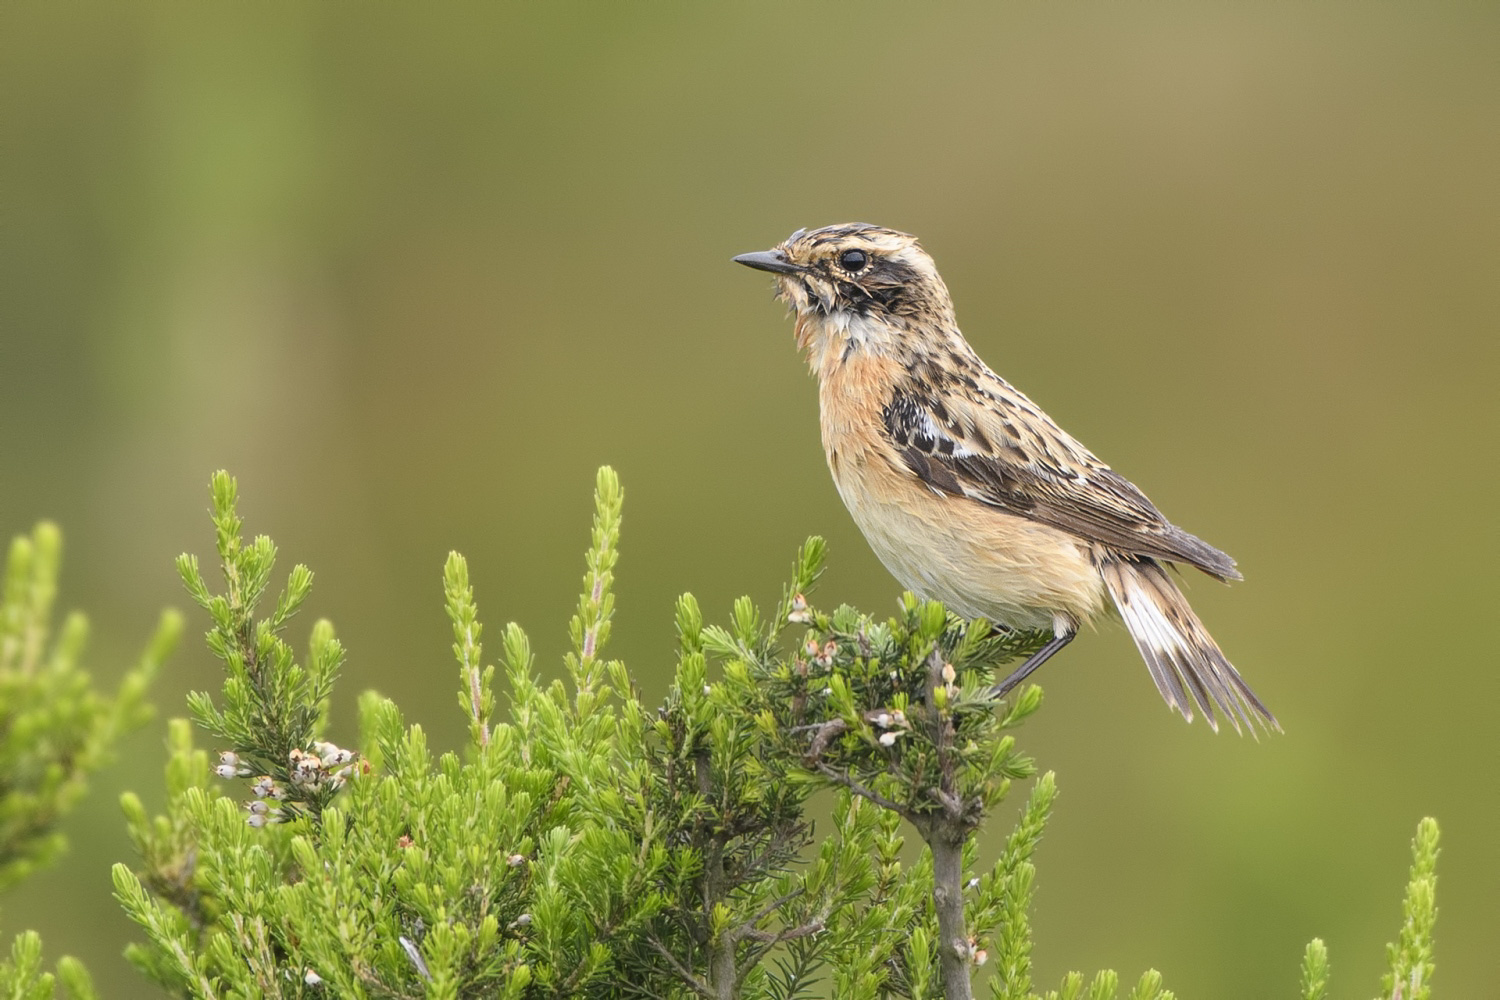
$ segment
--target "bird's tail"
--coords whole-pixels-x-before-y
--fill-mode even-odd
[[[1213,640],[1161,563],[1149,558],[1115,556],[1100,566],[1104,581],[1163,699],[1190,721],[1194,716],[1193,701],[1201,709],[1210,727],[1217,731],[1214,707],[1240,732],[1242,722],[1254,735],[1256,721],[1268,729],[1280,730],[1279,723],[1244,681]]]

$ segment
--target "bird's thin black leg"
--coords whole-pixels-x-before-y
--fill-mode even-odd
[[[1027,678],[1053,655],[1059,651],[1071,641],[1077,633],[1076,629],[1056,634],[1053,639],[1033,654],[1018,668],[1005,679],[990,689],[989,696],[993,699],[1001,698]]]

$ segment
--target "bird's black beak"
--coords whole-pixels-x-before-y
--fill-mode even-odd
[[[789,261],[781,250],[771,250],[759,252],[742,254],[732,258],[733,261],[752,268],[779,274],[793,274],[803,270]]]

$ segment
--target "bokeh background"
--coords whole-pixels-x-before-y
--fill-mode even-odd
[[[450,747],[463,734],[439,578],[449,548],[469,556],[485,621],[521,620],[555,673],[582,568],[593,469],[614,463],[628,489],[615,648],[658,695],[670,670],[672,597],[691,589],[721,621],[740,592],[771,601],[803,536],[825,533],[834,555],[818,600],[887,610],[898,592],[839,506],[817,442],[815,393],[766,278],[728,263],[801,227],[861,218],[918,233],[937,258],[979,352],[1183,524],[1236,555],[1248,581],[1231,589],[1194,579],[1193,602],[1288,731],[1259,743],[1182,724],[1162,706],[1122,629],[1088,635],[1042,673],[1048,703],[1023,738],[1064,790],[1040,857],[1035,966],[1043,984],[1070,968],[1162,969],[1182,997],[1290,996],[1303,943],[1319,934],[1331,945],[1336,996],[1369,995],[1397,925],[1411,832],[1424,813],[1443,822],[1438,965],[1443,995],[1497,996],[1494,942],[1500,927],[1496,462],[1500,433],[1500,13],[1486,4],[1152,5],[157,5],[8,2],[0,13],[0,527],[7,535],[55,517],[69,540],[62,601],[93,616],[93,669],[112,684],[164,604],[182,605],[171,557],[211,551],[205,483],[215,467],[238,474],[248,523],[319,574],[311,613],[332,617],[351,652],[334,715],[347,734],[359,690],[378,686]],[[50,953],[83,956],[113,998],[149,995],[118,955],[133,931],[109,898],[108,863],[131,856],[114,800],[127,787],[160,804],[163,720],[216,678],[198,618],[155,692],[163,717],[132,741],[67,825],[72,854],[1,901],[6,931],[39,928]]]

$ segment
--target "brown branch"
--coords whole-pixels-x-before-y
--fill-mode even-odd
[[[919,822],[917,815],[912,811],[862,784],[854,779],[821,761],[813,761],[814,766],[821,774],[855,794],[868,800],[880,807],[895,812],[915,825]]]
[[[653,935],[649,935],[646,940],[658,953],[664,957],[683,981],[692,989],[701,996],[712,998],[714,994],[707,984],[693,973]]]
[[[939,767],[938,788],[932,790],[944,809],[944,817],[931,816],[926,827],[918,826],[931,851],[933,862],[933,902],[939,928],[938,950],[945,997],[949,1000],[973,1000],[973,987],[970,972],[970,955],[962,895],[963,847],[969,833],[964,822],[961,797],[956,792],[957,780],[956,765],[950,753],[954,733],[949,713],[939,709],[935,691],[945,683],[942,674],[944,663],[940,645],[936,645],[928,659],[928,677],[924,700],[932,722]]]
[[[797,939],[817,933],[825,928],[825,922],[821,919],[793,928],[784,929],[775,933],[751,928],[742,931],[741,938],[755,942],[774,946],[785,941]]]
[[[832,907],[832,899],[826,899],[816,918],[795,928],[785,929],[772,936],[769,932],[756,932],[756,937],[752,938],[760,947],[754,951],[753,957],[745,963],[737,978],[736,987],[742,986],[749,973],[759,962],[761,958],[777,945],[785,941],[810,936],[823,930]]]
[[[800,887],[769,903],[758,912],[729,933],[730,937],[734,940],[749,938],[753,940],[761,940],[754,935],[770,933],[756,930],[755,925],[785,904],[803,894],[805,889]]]
[[[826,925],[825,919],[821,918],[815,921],[781,932],[778,936],[778,943],[785,941],[797,939],[815,934],[823,930]]]
[[[848,730],[848,722],[841,718],[835,718],[817,726],[817,731],[808,748],[807,757],[816,760],[834,739]]]

